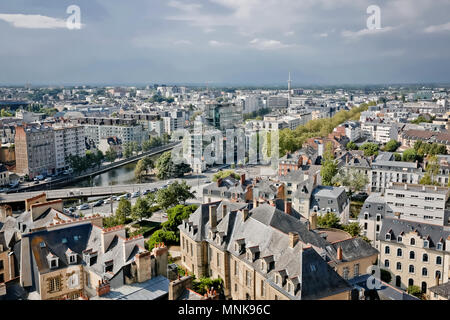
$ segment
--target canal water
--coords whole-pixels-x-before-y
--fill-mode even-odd
[[[93,186],[96,187],[98,186],[103,187],[113,185],[134,184],[139,182],[135,178],[134,171],[137,164],[137,160],[136,162],[130,163],[124,165],[101,174],[79,181],[73,183],[73,184],[63,187],[66,188],[89,187]],[[151,158],[155,163],[160,155],[156,155],[151,157]],[[156,181],[158,179],[152,175],[152,181]],[[146,180],[145,182],[151,182]]]

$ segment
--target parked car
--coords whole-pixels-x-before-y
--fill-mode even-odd
[[[39,180],[35,180],[33,183],[33,184],[37,184],[36,185],[40,183],[40,181]]]
[[[78,205],[78,210],[86,210],[90,208],[90,205],[86,203],[84,204],[83,204],[79,206]]]
[[[140,192],[138,191],[133,193],[132,192],[131,198],[136,198],[140,196]]]
[[[49,182],[53,180],[51,177],[49,177],[44,180],[45,182]]]
[[[104,200],[101,199],[97,201],[93,204],[93,207],[98,207],[104,204]]]
[[[76,207],[70,207],[69,210],[71,213],[75,212],[76,211]]]

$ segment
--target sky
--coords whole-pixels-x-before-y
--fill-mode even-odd
[[[450,83],[450,0],[126,0],[1,0],[0,5],[0,85],[41,85],[104,84],[143,85],[157,83],[173,84],[248,85],[286,84],[289,71],[295,85],[383,84],[406,83]],[[80,8],[80,29],[69,29],[66,22],[73,13],[66,11],[71,4]],[[366,12],[372,4],[380,8],[378,29],[368,29],[367,19],[371,21],[372,11]]]

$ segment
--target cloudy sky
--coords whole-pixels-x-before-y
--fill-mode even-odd
[[[130,84],[175,83],[256,85],[285,83],[290,70],[294,84],[357,84],[450,82],[450,0],[126,0],[1,0],[0,8],[0,84],[7,85],[30,83],[35,84]],[[66,22],[69,16],[66,9],[71,5],[78,5],[81,11],[81,29],[68,30]],[[367,29],[367,9],[372,4],[380,7],[381,29],[372,30]]]

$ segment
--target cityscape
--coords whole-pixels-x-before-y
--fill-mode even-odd
[[[251,33],[250,47],[266,55],[266,65],[254,55],[259,72],[250,71],[247,60],[221,61],[222,55],[233,46],[232,39],[210,40],[206,65],[215,57],[217,65],[186,77],[191,67],[201,63],[203,53],[189,58],[180,51],[180,60],[160,57],[161,67],[143,63],[134,70],[132,58],[125,53],[118,68],[115,54],[84,66],[71,55],[65,68],[54,54],[55,67],[47,61],[52,42],[41,43],[42,48],[18,54],[14,49],[0,49],[0,119],[0,300],[178,301],[283,300],[410,300],[450,300],[450,89],[448,55],[439,52],[415,68],[419,56],[398,63],[399,54],[385,55],[387,73],[379,72],[379,61],[364,71],[373,74],[373,81],[357,72],[361,60],[346,66],[353,80],[342,74],[341,82],[336,68],[322,66],[313,77],[308,62],[279,57],[278,50],[297,50],[296,46],[262,38],[263,29],[239,19],[249,11],[260,12],[253,4],[206,0],[196,2],[172,1],[152,4],[165,15],[167,7],[185,15],[167,15],[165,23],[186,23],[186,28],[210,28],[202,33],[209,35],[229,25],[223,21],[225,10],[231,10],[230,23],[241,23],[238,31]],[[33,43],[32,36],[49,40],[38,32],[74,37],[85,32],[102,33],[92,17],[107,21],[103,1],[63,3],[60,15],[50,3],[46,14],[31,6],[30,12],[13,5],[0,4],[0,38],[13,36]],[[362,22],[361,31],[342,31],[342,37],[352,38],[349,47],[357,51],[360,37],[383,37],[399,30],[384,9],[392,4],[362,2],[356,5]],[[412,17],[423,8],[422,30],[439,47],[441,36],[448,41],[449,24],[430,19],[432,4],[409,8]],[[277,14],[286,14],[285,26],[295,27],[292,15],[281,9],[272,13],[275,20],[266,22],[270,28],[282,27]],[[175,52],[182,46],[194,45],[193,40],[180,40],[168,46]],[[60,73],[73,67],[85,71],[85,79],[78,70],[72,80]],[[345,1],[319,5],[338,12]],[[100,54],[109,48],[105,37],[97,41]],[[142,19],[125,10],[124,23]],[[33,71],[26,62],[22,59],[37,61]],[[286,1],[287,8],[296,9],[295,2]],[[151,43],[168,49],[153,37]],[[332,31],[316,38],[332,38]],[[270,10],[272,4],[255,3]],[[305,10],[315,10],[314,5],[305,4]],[[115,9],[128,8],[123,2]],[[145,72],[154,69],[144,81]]]

